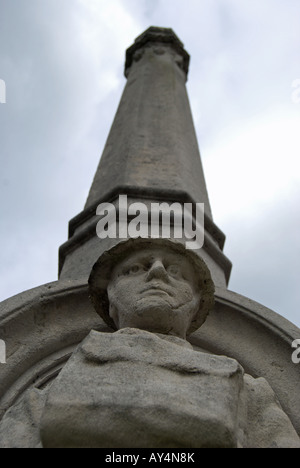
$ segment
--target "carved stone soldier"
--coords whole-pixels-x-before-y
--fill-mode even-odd
[[[90,276],[89,285],[92,302],[100,315],[115,332],[105,333],[93,330],[75,351],[54,382],[45,390],[32,389],[5,415],[0,426],[0,447],[37,447],[174,448],[220,447],[300,447],[299,438],[289,419],[283,411],[272,389],[264,378],[255,379],[247,374],[235,359],[194,350],[185,337],[203,324],[214,303],[214,286],[207,266],[197,254],[187,250],[178,242],[161,239],[135,239],[121,243],[104,253],[96,263]]]
[[[75,352],[50,389],[42,416],[41,431],[43,446],[48,447],[166,448],[199,447],[300,447],[299,439],[292,425],[280,406],[271,388],[264,378],[255,379],[245,374],[238,362],[228,357],[194,351],[186,336],[201,326],[214,303],[214,286],[205,263],[194,252],[188,251],[180,244],[170,240],[135,239],[120,244],[103,255],[95,265],[90,278],[91,298],[98,313],[117,332],[110,334],[92,331]]]

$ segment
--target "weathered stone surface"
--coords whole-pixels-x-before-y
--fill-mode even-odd
[[[175,34],[170,35],[170,29],[158,28],[159,34],[145,35],[145,40],[134,44],[140,54],[139,60],[133,60],[128,72],[127,82],[109,135],[85,207],[88,208],[118,187],[120,193],[127,193],[127,188],[136,188],[141,194],[151,190],[152,198],[160,197],[161,193],[171,194],[171,198],[176,199],[186,192],[194,202],[204,202],[207,215],[211,216],[211,211],[189,102],[185,84],[186,80],[186,72],[177,64],[182,62],[183,54],[187,54],[181,46],[179,51],[174,48],[174,42],[169,42],[169,37],[176,38]],[[158,37],[154,43],[153,36]]]
[[[300,441],[291,423],[280,407],[272,390],[264,379],[254,379],[247,375],[243,381],[243,369],[234,359],[193,351],[185,341],[175,337],[154,334],[136,329],[123,329],[113,334],[105,334],[93,331],[76,351],[50,389],[42,418],[41,431],[43,447],[167,448],[226,447],[300,447]]]
[[[158,46],[165,45],[169,45],[170,49],[172,49],[181,57],[181,61],[177,59],[177,64],[187,75],[188,73],[190,58],[189,54],[186,52],[182,43],[176,35],[173,30],[168,28],[150,27],[138,37],[136,39],[134,43],[126,52],[125,76],[128,76],[130,67],[134,61],[139,61],[143,55],[145,47],[154,47],[156,44],[156,52],[159,56],[164,53],[164,49]]]
[[[218,357],[195,352],[187,347],[178,345],[148,332],[132,329],[124,329],[113,334],[101,334],[93,331],[70,360],[51,388],[42,419],[41,432],[44,447],[174,447],[234,447],[237,443],[236,432],[238,399],[241,385],[242,371],[237,362],[225,357]]]
[[[244,431],[244,448],[300,448],[300,440],[288,417],[283,411],[277,398],[270,386],[264,378],[255,379],[248,375],[245,375],[245,399],[247,407],[247,422],[242,424]]]
[[[42,391],[36,389],[32,389],[15,405],[8,411],[0,424],[0,448],[42,448],[40,438],[40,422],[47,394],[46,390]]]
[[[95,260],[114,243],[109,239],[98,239],[96,235],[96,224],[99,219],[96,215],[97,205],[108,201],[116,206],[119,194],[126,195],[134,202],[153,202],[203,203],[205,214],[205,239],[204,246],[199,252],[208,265],[216,285],[226,287],[230,276],[231,264],[222,251],[224,246],[225,236],[213,221],[195,130],[185,83],[187,76],[189,57],[181,42],[171,29],[152,27],[142,34],[127,51],[126,70],[127,82],[92,184],[84,210],[70,222],[69,239],[60,249],[60,278],[65,279],[87,279]]]

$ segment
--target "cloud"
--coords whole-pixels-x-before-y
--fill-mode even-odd
[[[299,271],[300,245],[298,240],[300,227],[299,207],[300,199],[300,190],[298,189],[293,198],[284,198],[266,206],[264,210],[259,211],[255,217],[247,217],[246,212],[244,218],[239,217],[224,224],[227,237],[225,252],[233,262],[233,268],[229,288],[234,291],[246,296],[270,308],[299,326],[300,325],[298,304],[300,300],[299,279]]]
[[[205,147],[206,157],[206,175],[211,194],[215,193],[214,208],[217,218],[221,221],[231,213],[238,213],[241,218],[257,217],[271,203],[275,204],[285,198],[293,195],[299,186],[300,180],[299,142],[298,133],[300,121],[300,109],[296,111],[278,109],[245,121],[230,128],[225,128],[221,133],[216,135],[215,142],[211,142]],[[226,201],[226,207],[224,213],[224,197]]]
[[[0,267],[3,279],[1,299],[26,288],[57,278],[57,248],[67,239],[67,221],[81,210],[104,142],[113,118],[120,92],[111,100],[111,95],[120,89],[125,81],[122,75],[124,51],[124,37],[115,32],[128,26],[134,29],[134,19],[125,21],[124,15],[116,15],[117,8],[110,12],[112,16],[110,23],[103,17],[102,23],[90,20],[91,11],[85,8],[84,15],[79,5],[74,9],[74,2],[40,1],[32,0],[18,4],[18,14],[16,15],[16,2],[6,2],[2,7],[0,39],[3,46],[0,56],[0,73],[7,85],[7,103],[0,108],[1,128],[1,147],[0,202],[1,218],[0,239],[5,247]],[[99,27],[98,36],[91,47],[91,39],[86,34],[89,25],[91,34]],[[27,266],[27,275],[20,276],[20,262]],[[52,248],[51,268],[44,260]],[[44,256],[33,254],[44,248]],[[32,267],[33,258],[38,262]],[[8,278],[15,276],[15,282]],[[101,142],[95,132],[101,136]]]
[[[298,261],[300,250],[299,234],[300,226],[299,206],[300,202],[300,173],[298,128],[300,123],[300,109],[283,108],[262,114],[255,118],[240,122],[232,128],[226,128],[219,134],[215,134],[215,143],[210,142],[203,149],[206,155],[205,173],[215,220],[226,234],[225,254],[234,262],[229,288],[267,306],[300,326],[300,318],[298,310],[299,298],[299,284]]]

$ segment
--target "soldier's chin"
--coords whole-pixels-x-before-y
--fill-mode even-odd
[[[176,319],[176,311],[174,311],[169,303],[156,297],[156,300],[139,302],[139,308],[133,313],[123,318],[120,322],[120,328],[127,328],[127,327],[140,329],[155,333],[169,334],[177,320]]]

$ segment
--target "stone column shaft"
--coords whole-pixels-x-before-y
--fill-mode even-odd
[[[95,215],[98,204],[108,202],[114,204],[117,210],[120,195],[127,195],[129,203],[142,202],[148,206],[153,202],[181,203],[203,203],[205,214],[205,242],[200,254],[208,264],[216,284],[223,287],[227,285],[232,265],[222,252],[225,239],[224,235],[213,222],[203,170],[186,87],[186,83],[190,58],[181,42],[171,29],[151,27],[140,36],[136,40],[126,53],[125,74],[127,82],[100,161],[84,210],[69,223],[69,240],[60,248],[60,278],[87,278],[93,264],[101,254],[115,243],[110,239],[98,240],[96,233],[96,225],[100,218]]]
[[[166,30],[164,39],[170,42],[161,42],[161,36],[150,31],[136,40],[134,46],[127,51],[127,59],[125,72],[128,80],[100,162],[86,205],[86,209],[101,199],[104,194],[110,192],[112,186],[126,193],[127,189],[136,188],[143,197],[154,196],[162,199],[162,194],[175,201],[182,199],[183,195],[194,202],[204,203],[206,214],[211,217],[211,213],[191,111],[186,89],[188,55],[175,35]],[[144,45],[143,40],[148,36],[149,40]]]

